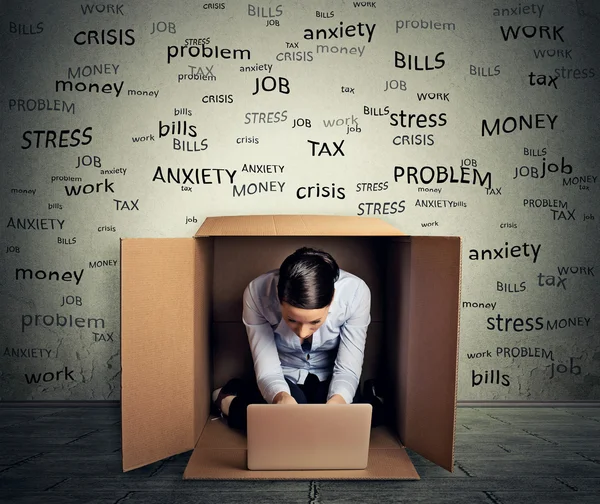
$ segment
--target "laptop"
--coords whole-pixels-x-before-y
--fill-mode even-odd
[[[372,406],[368,404],[306,404],[294,405],[252,404],[247,407],[247,464],[249,470],[303,470],[366,469],[368,460],[371,426]]]

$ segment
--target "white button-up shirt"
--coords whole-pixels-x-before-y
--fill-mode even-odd
[[[370,313],[371,295],[367,284],[357,276],[342,270],[335,284],[335,293],[325,322],[313,333],[311,351],[305,352],[302,348],[300,338],[292,331],[283,318],[277,292],[279,269],[263,274],[250,282],[243,294],[243,317],[253,358],[255,373],[260,391],[267,402],[272,403],[275,396],[282,391],[291,393],[284,376],[294,383],[303,384],[309,372],[315,374],[321,382],[332,376],[327,399],[338,393],[348,404],[352,403],[358,387],[363,363],[367,329],[371,320]]]

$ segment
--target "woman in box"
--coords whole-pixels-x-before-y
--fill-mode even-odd
[[[256,382],[246,383],[239,379],[232,379],[224,387],[213,392],[214,412],[226,417],[230,427],[246,431],[246,409],[249,404],[259,403],[282,404],[314,403],[347,404],[359,401],[359,385],[363,362],[367,329],[370,322],[370,290],[364,281],[351,273],[341,270],[332,256],[326,252],[304,247],[287,257],[279,269],[263,274],[250,282],[243,294],[243,317],[253,358]],[[371,387],[366,387],[365,396],[375,400],[372,380]]]

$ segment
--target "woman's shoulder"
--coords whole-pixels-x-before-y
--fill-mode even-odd
[[[340,274],[338,279],[335,284],[336,291],[339,290],[343,293],[349,293],[354,294],[358,290],[369,289],[365,281],[361,278],[347,271],[340,269]]]
[[[259,285],[271,282],[274,280],[278,279],[279,273],[279,269],[274,269],[262,274],[250,281],[249,285]]]
[[[272,294],[273,289],[277,290],[276,289],[279,276],[279,269],[275,269],[262,274],[250,281],[247,287],[252,293],[259,294],[262,296]]]

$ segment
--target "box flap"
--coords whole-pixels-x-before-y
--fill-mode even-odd
[[[196,233],[195,237],[214,236],[370,236],[380,236],[403,235],[397,228],[377,218],[353,216],[299,215],[248,215],[244,216],[207,217]]]
[[[121,239],[121,385],[123,471],[128,471],[170,456],[192,449],[194,445],[194,269],[194,238],[179,239]]]
[[[461,242],[459,237],[431,237],[412,237],[410,249],[410,282],[408,300],[408,341],[403,350],[406,354],[404,360],[405,396],[400,414],[402,418],[400,437],[404,445],[449,471],[453,469],[457,382],[461,263]]]
[[[420,479],[408,455],[396,438],[386,427],[382,426],[372,429],[367,469],[361,470],[280,470],[260,471],[247,469],[247,437],[240,432],[230,428],[220,418],[210,418],[184,472],[183,479],[230,480],[238,479],[253,480],[288,480],[325,479],[368,480],[375,479],[398,480],[416,480]]]

